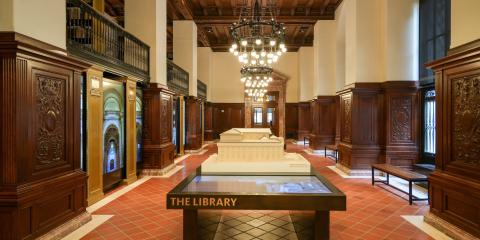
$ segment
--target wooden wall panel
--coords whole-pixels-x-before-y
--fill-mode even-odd
[[[345,90],[339,92],[340,100],[340,130],[339,157],[339,163],[349,169],[369,169],[372,164],[384,161],[383,153],[384,139],[383,95],[380,84],[376,83],[356,83],[351,85],[347,86]]]
[[[429,176],[430,186],[430,196],[432,203],[430,211],[441,218],[469,232],[477,237],[480,237],[480,149],[479,145],[480,140],[480,42],[478,40],[450,50],[448,56],[430,64],[436,75],[435,89],[436,93],[436,124],[437,128],[436,143],[436,171]]]
[[[315,150],[324,149],[325,145],[335,144],[336,128],[336,114],[337,116],[336,107],[336,100],[337,96],[318,96],[317,98],[311,101],[310,105],[311,123],[310,140],[309,147]]]
[[[143,143],[142,150],[143,166],[142,173],[147,175],[152,174],[157,170],[163,169],[172,165],[175,157],[175,147],[172,142],[172,117],[173,97],[174,93],[168,90],[163,86],[155,84],[150,84],[143,92],[144,122],[142,136]]]
[[[213,141],[214,139],[213,119],[213,104],[210,102],[206,102],[204,105],[205,108],[204,113],[204,140],[207,141]]]
[[[286,138],[294,139],[298,139],[298,103],[286,103],[285,106],[285,120]]]
[[[0,239],[33,239],[85,212],[86,202],[86,173],[80,170],[80,82],[81,72],[87,69],[88,65],[63,55],[44,50],[54,47],[19,34],[11,32],[1,32],[0,37],[0,96],[0,107],[2,111],[0,118],[0,223]]]
[[[202,106],[201,108],[202,101],[201,99],[193,96],[189,96],[185,98],[186,120],[185,126],[186,130],[186,137],[185,150],[196,150],[202,148],[202,131],[201,116]]]
[[[244,103],[212,103],[213,123],[213,128],[214,138],[217,139],[219,138],[219,134],[232,128],[241,128],[245,127]]]
[[[125,116],[126,124],[126,178],[124,179],[124,183],[129,184],[133,182],[137,179],[137,158],[137,148],[136,139],[137,135],[136,126],[136,82],[125,78],[127,88],[126,91],[127,98],[126,105],[126,118]]]
[[[102,199],[104,195],[103,188],[103,107],[103,71],[92,68],[87,71],[86,77],[87,89],[86,93],[87,105],[87,118],[88,134],[86,134],[87,138],[87,150],[86,150],[88,158],[87,168],[87,172],[89,176],[87,183],[88,194],[87,201],[89,206]],[[92,85],[97,85],[93,87]]]
[[[386,162],[395,165],[408,167],[417,162],[419,157],[419,135],[420,115],[418,81],[394,81],[384,83],[382,86],[385,92],[385,138],[385,154]]]
[[[298,105],[298,140],[304,141],[304,137],[308,137],[311,131],[311,122],[312,118],[310,112],[310,102],[299,102]]]

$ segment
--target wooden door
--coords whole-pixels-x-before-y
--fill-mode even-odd
[[[254,101],[252,105],[252,128],[270,128],[274,135],[278,136],[279,132],[278,96],[278,92],[267,92],[267,93],[262,101]]]

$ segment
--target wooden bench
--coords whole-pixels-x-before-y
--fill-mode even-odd
[[[324,156],[327,157],[327,148],[328,150],[332,150],[334,151],[334,155],[328,155],[334,157],[337,164],[338,162],[338,149],[337,145],[325,145],[325,149]]]
[[[306,141],[308,138],[308,143],[310,146],[310,140],[309,136],[304,136],[303,140],[304,138],[303,144],[304,142],[304,147],[306,145]]]
[[[429,189],[428,178],[427,176],[407,170],[388,164],[374,164],[371,166],[372,176],[372,186],[377,182],[383,183],[409,195],[409,204],[411,205],[413,201],[422,201],[429,200],[427,192],[427,198],[420,198],[413,196],[412,191],[412,184],[416,182],[427,182],[427,190]],[[406,180],[409,184],[409,188],[408,192],[405,191],[389,184],[389,176],[390,174],[399,178]],[[386,180],[375,180],[374,173],[375,169],[386,173]]]

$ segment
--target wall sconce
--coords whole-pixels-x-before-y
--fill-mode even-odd
[[[93,96],[102,96],[101,82],[99,78],[97,76],[93,76],[91,79],[91,87],[90,94]]]

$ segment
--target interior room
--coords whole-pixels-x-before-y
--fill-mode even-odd
[[[207,240],[235,239],[239,240],[382,239],[480,239],[480,0],[71,0],[0,0],[0,239],[11,240],[49,239],[82,240],[122,239]]]

